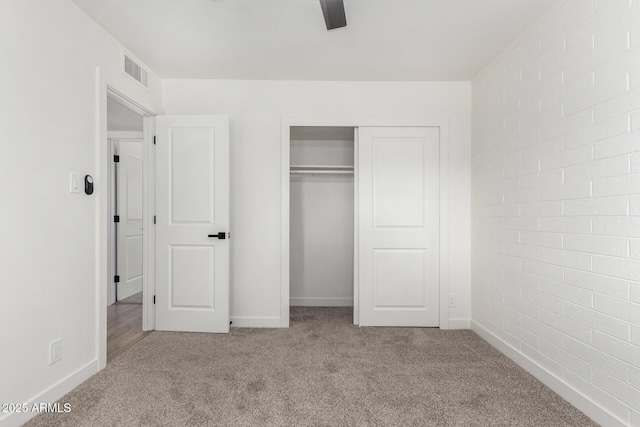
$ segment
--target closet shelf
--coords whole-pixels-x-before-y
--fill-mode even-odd
[[[336,166],[314,165],[290,165],[290,174],[309,174],[313,173],[328,174],[354,174],[354,166]]]

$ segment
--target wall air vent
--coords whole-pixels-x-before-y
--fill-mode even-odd
[[[124,69],[125,73],[129,75],[144,86],[148,88],[148,74],[146,70],[145,70],[128,56],[125,53],[124,58]]]

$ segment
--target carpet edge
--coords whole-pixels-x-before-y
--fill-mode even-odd
[[[471,330],[522,368],[597,423],[604,426],[619,427],[629,426],[628,422],[622,420],[594,401],[587,396],[571,386],[538,363],[515,348],[473,319],[471,322]]]

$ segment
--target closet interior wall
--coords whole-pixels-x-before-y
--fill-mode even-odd
[[[290,166],[290,306],[353,306],[354,290],[354,135],[355,129],[351,127],[291,127]]]

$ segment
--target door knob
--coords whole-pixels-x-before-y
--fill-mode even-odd
[[[224,232],[220,232],[216,234],[209,234],[208,237],[211,238],[215,238],[223,240],[226,239],[226,233]]]

